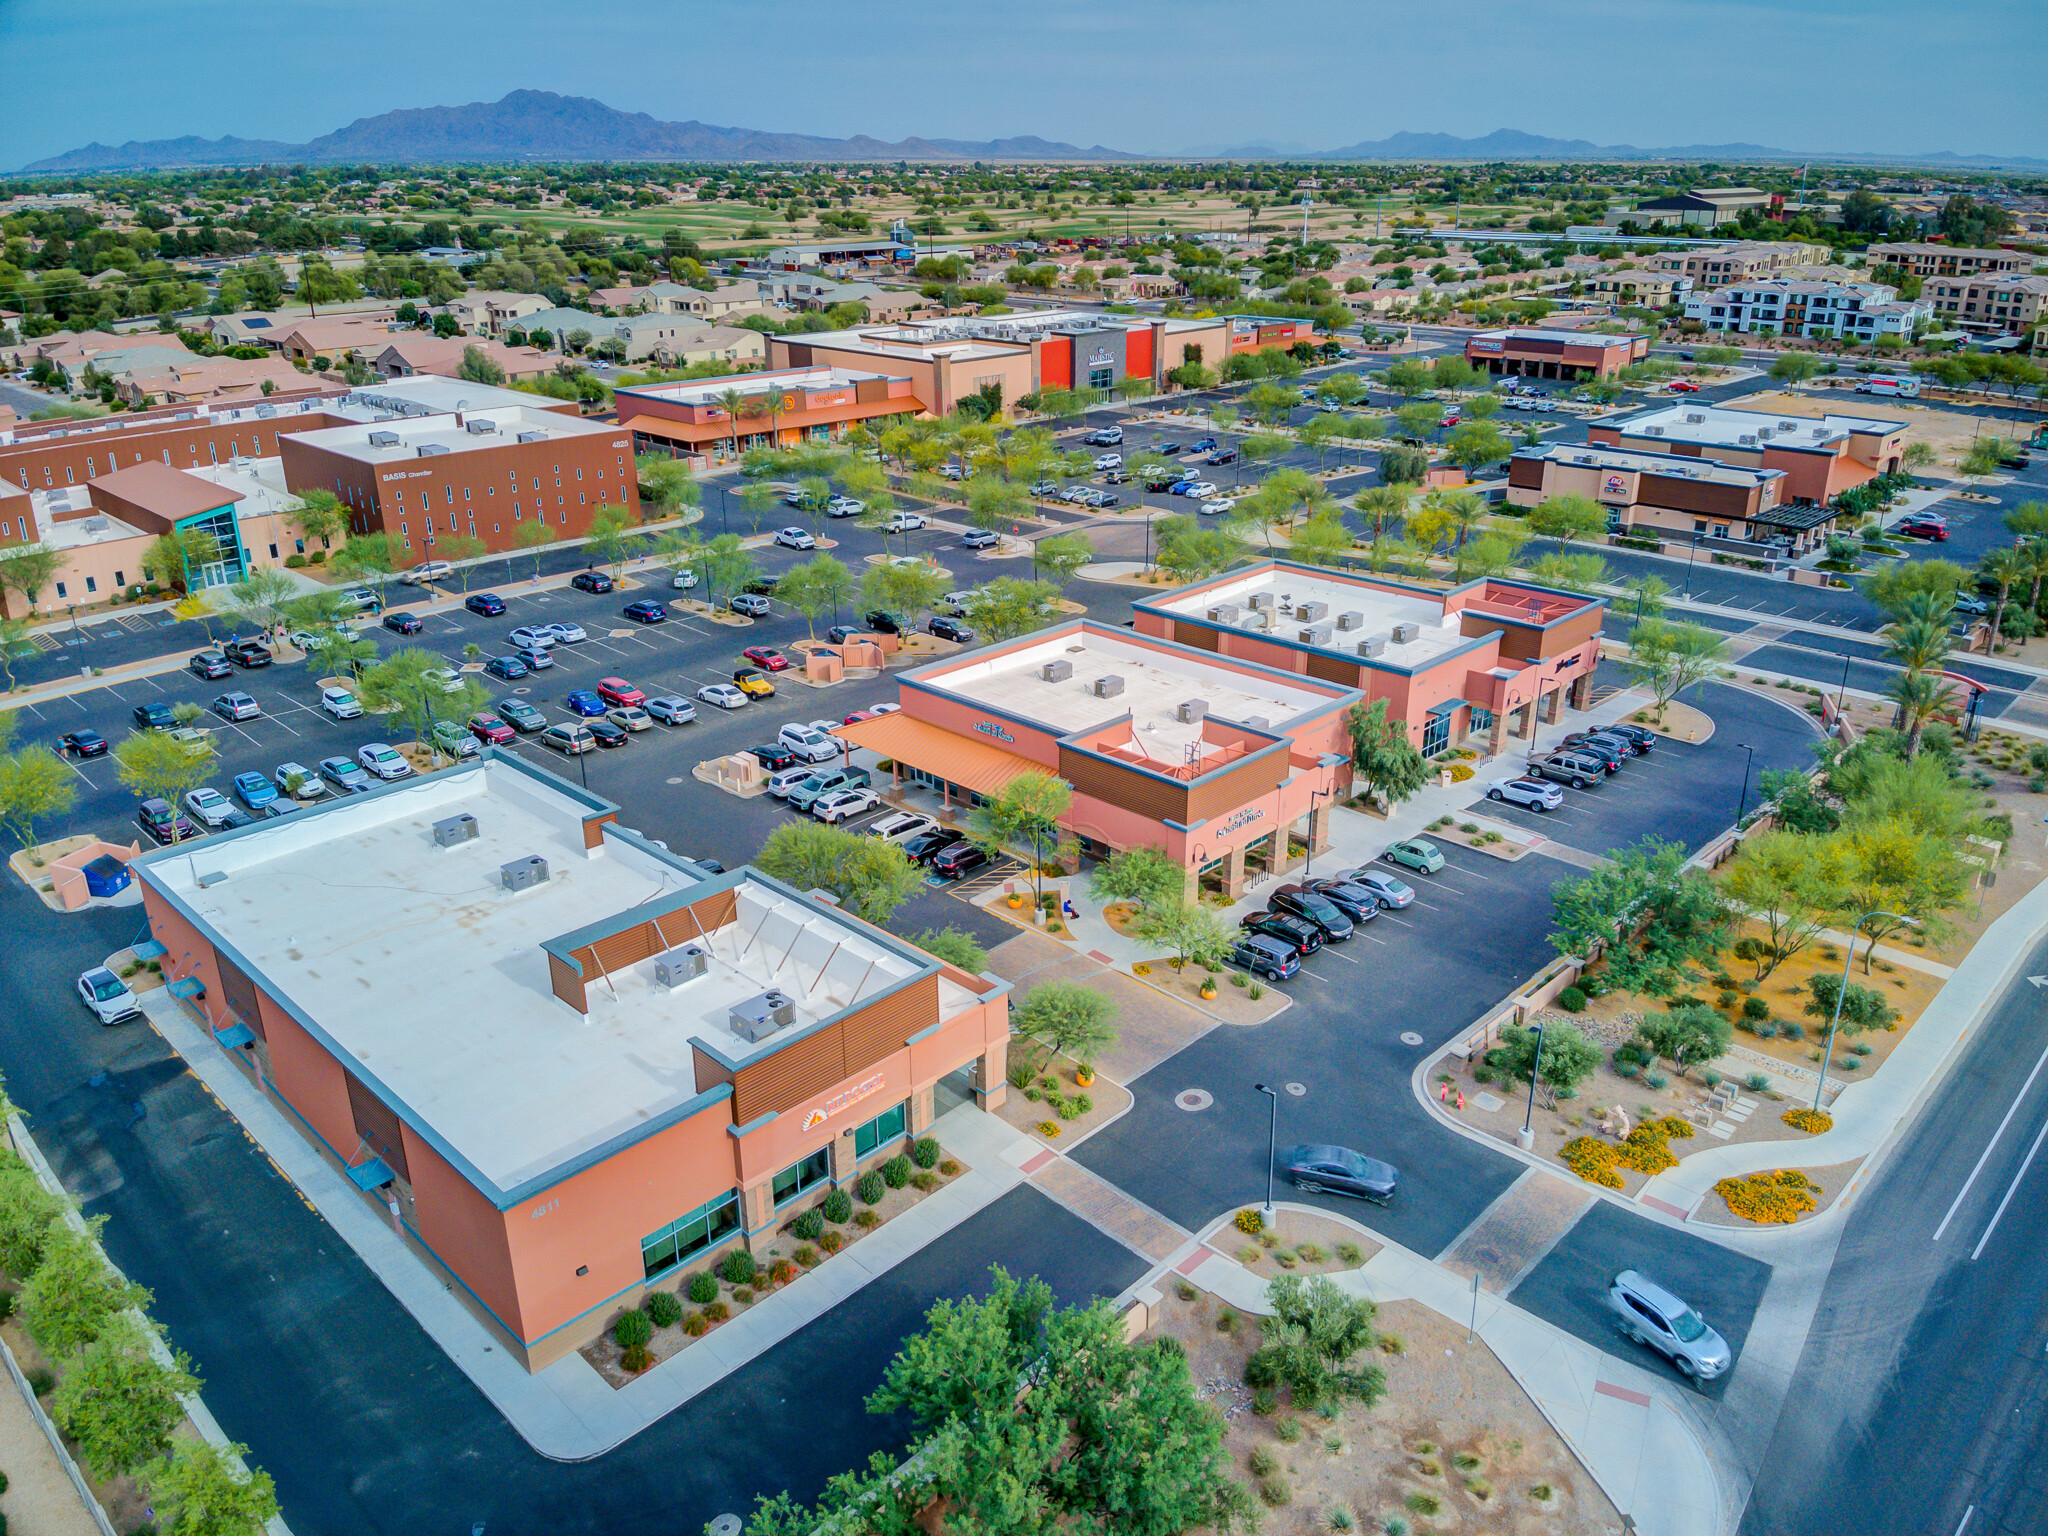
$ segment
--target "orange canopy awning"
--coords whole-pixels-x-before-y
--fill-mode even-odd
[[[833,732],[855,744],[987,797],[996,795],[1021,773],[1046,770],[1036,762],[896,711],[865,721],[839,726]]]

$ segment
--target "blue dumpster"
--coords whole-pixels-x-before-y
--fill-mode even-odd
[[[128,888],[133,878],[125,862],[111,855],[105,855],[83,866],[88,895],[92,897],[110,897]]]

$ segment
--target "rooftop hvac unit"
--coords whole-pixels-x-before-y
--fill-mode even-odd
[[[1798,422],[1788,421],[1781,420],[1777,425],[1779,431],[1788,432],[1797,431]]]
[[[1377,658],[1383,654],[1387,643],[1385,637],[1371,637],[1360,640],[1357,644],[1358,655],[1369,658]]]
[[[95,515],[84,520],[85,531],[96,535],[108,532],[111,524],[105,516]]]
[[[1248,727],[1261,730],[1271,730],[1271,722],[1267,717],[1259,716],[1248,717],[1244,724]]]
[[[1304,644],[1316,646],[1328,645],[1333,636],[1332,625],[1308,625],[1300,628],[1298,632],[1298,640]]]
[[[1176,707],[1176,718],[1182,723],[1192,723],[1206,715],[1209,707],[1205,700],[1192,699],[1183,702]]]
[[[1275,599],[1271,593],[1253,593],[1247,599],[1247,606],[1254,610],[1271,610],[1274,606]]]
[[[1419,636],[1419,625],[1413,622],[1404,622],[1393,625],[1391,632],[1392,641],[1396,644],[1405,644],[1413,641]]]
[[[373,431],[368,436],[368,442],[371,447],[394,447],[398,445],[400,440],[398,434],[387,431]]]
[[[1269,615],[1265,610],[1254,609],[1244,615],[1243,627],[1249,630],[1265,630],[1269,624]]]
[[[1352,631],[1361,628],[1363,624],[1363,614],[1358,611],[1348,611],[1337,616],[1336,627],[1339,631]]]
[[[550,877],[546,860],[539,856],[527,856],[501,865],[500,873],[503,889],[514,892],[527,889],[548,881]]]
[[[446,848],[477,839],[479,832],[479,826],[475,816],[465,813],[435,821],[431,829],[434,845]]]
[[[1663,426],[1649,426],[1644,428],[1644,435],[1653,436],[1662,436],[1664,431]]]
[[[447,454],[451,451],[448,446],[443,444],[423,444],[417,448],[417,456],[421,457],[438,456]]]
[[[537,430],[518,433],[515,441],[522,443],[540,442],[546,440],[546,433]]]
[[[729,1015],[729,1026],[733,1034],[752,1042],[757,1042],[773,1032],[793,1023],[795,1004],[791,997],[778,989],[772,989],[733,1006]]]
[[[1059,682],[1069,680],[1073,673],[1073,664],[1065,659],[1055,659],[1044,662],[1040,670],[1041,680],[1048,682]]]
[[[495,423],[487,420],[479,420],[471,419],[466,424],[466,431],[472,435],[494,435],[497,429]]]
[[[275,407],[264,404],[254,407],[254,414],[260,418],[266,418],[273,417],[276,413]]]
[[[706,951],[699,945],[686,945],[656,956],[655,973],[657,985],[672,989],[706,974],[708,959]]]
[[[1098,678],[1090,686],[1092,693],[1099,698],[1110,698],[1123,694],[1125,684],[1121,676],[1112,674]]]
[[[1229,625],[1235,625],[1240,621],[1241,611],[1237,604],[1218,604],[1207,609],[1207,617],[1213,622]]]
[[[1687,413],[1685,417],[1686,422],[1690,424],[1703,424],[1705,420],[1703,413]]]
[[[1758,439],[1755,435],[1743,434],[1738,437],[1738,441],[1739,445],[1747,447],[1754,447],[1758,445]]]
[[[1308,601],[1298,605],[1296,609],[1296,617],[1305,623],[1317,622],[1326,618],[1329,612],[1329,604],[1318,601]]]

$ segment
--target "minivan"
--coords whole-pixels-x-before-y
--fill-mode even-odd
[[[1568,784],[1577,789],[1585,789],[1601,782],[1608,771],[1605,763],[1599,759],[1575,752],[1556,752],[1538,761],[1531,771],[1539,776]]]
[[[823,795],[845,789],[870,788],[871,776],[866,768],[851,767],[835,769],[822,773],[812,772],[788,791],[786,797],[793,809],[808,810],[814,801]]]
[[[593,749],[596,745],[596,737],[588,727],[580,724],[564,722],[548,726],[541,734],[540,739],[545,745],[570,755],[579,755]]]

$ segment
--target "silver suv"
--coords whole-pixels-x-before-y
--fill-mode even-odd
[[[1609,1304],[1619,1316],[1621,1333],[1662,1353],[1696,1386],[1725,1374],[1732,1365],[1732,1351],[1724,1338],[1684,1301],[1641,1273],[1626,1269],[1613,1278],[1608,1295]]]

